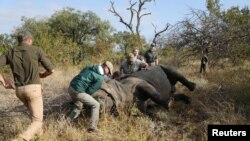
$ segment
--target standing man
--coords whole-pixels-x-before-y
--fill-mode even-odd
[[[202,54],[201,58],[200,71],[201,75],[203,71],[203,74],[206,75],[206,70],[207,72],[206,68],[207,70],[208,59],[207,55],[208,53],[208,49],[207,48],[203,51],[202,49],[201,56]]]
[[[134,48],[133,51],[134,56],[138,59],[142,61],[144,61],[143,55],[142,57],[139,53],[139,49],[138,48]]]
[[[152,43],[149,50],[146,51],[144,56],[146,60],[146,64],[147,62],[149,66],[153,66],[158,65],[158,55],[156,49],[156,47],[154,43]]]
[[[207,55],[203,54],[205,55],[202,55],[201,60],[200,69],[200,73],[204,72],[202,73],[206,74],[206,67],[208,62],[208,58]]]
[[[32,34],[27,31],[21,31],[17,36],[17,38],[19,45],[9,50],[0,56],[0,67],[2,67],[9,64],[13,74],[16,92],[16,96],[22,101],[29,111],[32,122],[24,132],[18,136],[17,140],[25,140],[29,141],[37,134],[41,135],[42,131],[43,115],[43,104],[41,88],[40,78],[44,78],[53,73],[54,71],[51,63],[41,48],[32,46],[33,40]],[[13,88],[9,83],[4,80],[2,75],[0,73],[0,81],[2,85],[6,88]],[[47,70],[42,73],[39,72],[39,62]]]
[[[92,94],[98,90],[101,86],[105,78],[105,76],[112,75],[113,67],[112,63],[108,61],[107,61],[100,65],[90,65],[86,67],[76,76],[71,80],[70,85],[68,89],[69,94],[74,102],[74,106],[75,106],[71,112],[67,115],[67,119],[72,120],[76,119],[79,115],[82,109],[83,105],[85,105],[91,108],[91,113],[90,122],[88,130],[89,132],[96,131],[99,120],[99,112],[100,106],[99,102],[94,99],[91,95]]]

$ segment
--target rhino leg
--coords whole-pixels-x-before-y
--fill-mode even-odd
[[[143,113],[146,114],[146,111],[145,100],[144,100],[140,98],[138,98],[136,97],[135,101],[138,109]]]
[[[185,103],[186,104],[190,104],[191,102],[191,97],[188,96],[184,94],[175,94],[171,97],[173,97],[174,101],[181,101]]]
[[[136,101],[137,104],[139,109],[143,112],[145,113],[146,111],[145,105],[145,101],[148,99],[150,99],[156,103],[164,107],[164,108],[168,108],[168,98],[161,96],[161,94],[151,85],[145,81],[144,83],[144,80],[143,83],[138,84],[140,85],[137,85],[135,93]]]
[[[166,74],[171,84],[172,85],[174,86],[178,81],[188,88],[191,92],[192,91],[196,88],[196,84],[195,83],[188,80],[180,73],[174,68],[173,67],[165,66],[161,66],[161,67]]]

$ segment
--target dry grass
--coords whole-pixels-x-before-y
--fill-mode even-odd
[[[59,110],[63,102],[71,100],[67,93],[67,88],[70,80],[79,72],[79,68],[58,69],[56,73],[42,81],[44,98],[45,109],[44,136],[34,140],[41,141],[77,141],[90,140],[101,141],[105,140],[112,141],[172,141],[180,140],[189,141],[198,141],[207,140],[207,124],[250,124],[250,89],[249,85],[250,81],[250,68],[247,62],[244,66],[232,67],[224,69],[212,68],[206,77],[200,76],[198,72],[199,67],[197,62],[191,62],[189,67],[180,68],[180,71],[187,76],[191,80],[197,82],[197,88],[194,92],[190,92],[179,83],[177,86],[178,91],[188,94],[193,98],[192,104],[188,106],[181,103],[175,103],[174,108],[170,111],[163,110],[157,114],[161,117],[161,121],[153,121],[139,113],[129,117],[123,114],[116,118],[106,114],[101,117],[98,131],[93,133],[86,132],[86,128],[88,123],[88,118],[84,115],[80,117],[77,121],[70,123],[63,118],[64,114]],[[15,96],[14,91],[6,90],[0,87],[1,94],[0,99],[0,140],[6,141],[9,140],[25,129],[30,122],[25,109],[22,104]]]

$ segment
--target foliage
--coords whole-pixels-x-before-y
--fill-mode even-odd
[[[29,30],[33,35],[34,41],[33,39],[33,44],[37,46],[42,47],[43,49],[55,65],[56,64],[61,65],[67,63],[72,64],[73,58],[74,60],[74,56],[73,54],[77,52],[77,45],[69,39],[65,38],[59,33],[55,36],[54,37],[51,33],[51,28],[48,23],[48,19],[38,19],[32,18],[28,19],[24,17],[23,18],[23,23],[22,27],[19,28],[15,31],[17,32],[20,30]]]
[[[220,0],[207,0],[207,8],[210,14],[211,15],[215,16],[219,16],[220,14]]]
[[[123,31],[125,32],[118,32],[114,34],[115,40],[117,45],[122,52],[124,52],[125,55],[129,53],[130,51],[131,53],[134,47],[135,49],[135,47],[140,49],[141,51],[145,46],[146,42],[145,39],[129,32]]]
[[[49,24],[51,28],[52,28],[54,33],[60,33],[67,38],[73,39],[71,40],[79,45],[83,43],[83,42],[87,42],[94,39],[98,38],[100,36],[103,38],[110,36],[110,32],[112,29],[110,26],[109,22],[105,21],[101,21],[101,19],[94,13],[90,11],[85,12],[77,11],[72,8],[65,8],[65,9],[55,12],[49,20]]]
[[[248,8],[246,7],[242,9],[239,9],[239,7],[233,7],[222,13],[223,20],[225,24],[224,34],[228,39],[228,45],[230,52],[229,52],[233,59],[232,60],[236,62],[238,62],[241,60],[249,59],[250,51],[250,13]]]
[[[77,11],[72,8],[65,8],[65,9],[55,12],[51,17],[42,19],[22,17],[23,25],[15,31],[23,30],[27,29],[33,33],[34,37],[34,44],[43,48],[52,59],[54,63],[58,64],[58,65],[66,63],[71,64],[79,64],[81,61],[91,59],[102,56],[107,55],[107,53],[111,51],[113,39],[111,35],[113,29],[107,21],[103,21],[94,13],[90,11],[86,12]]]
[[[12,47],[14,43],[12,37],[10,35],[6,34],[0,34],[0,53],[2,53],[10,48],[11,48],[11,45]]]
[[[232,63],[236,64],[241,62],[246,59],[249,59],[250,45],[249,39],[250,35],[250,16],[249,9],[246,7],[240,10],[239,7],[233,7],[225,11],[219,12],[220,9],[218,1],[212,1],[208,0],[208,12],[204,11],[196,10],[192,10],[192,18],[186,19],[172,27],[172,28],[168,35],[167,41],[167,45],[172,47],[176,49],[178,53],[179,48],[186,48],[185,51],[181,55],[185,57],[179,57],[180,55],[176,55],[179,58],[184,58],[184,59],[196,56],[196,58],[200,57],[204,51],[204,50],[208,49],[208,53],[209,59],[210,64],[216,64],[220,59],[224,58],[228,58]]]
[[[54,14],[52,16],[49,20],[49,24],[53,31],[53,33],[58,33],[64,37],[64,38],[69,39],[79,47],[77,48],[73,48],[77,50],[75,51],[74,52],[75,56],[74,57],[74,64],[78,64],[82,61],[88,59],[93,59],[92,57],[96,58],[105,55],[104,52],[109,52],[111,49],[111,47],[106,47],[111,45],[112,38],[110,34],[113,29],[111,27],[108,21],[101,21],[101,19],[94,13],[90,11],[85,12],[85,13],[80,11],[76,11],[72,8],[65,8],[64,10],[58,11]],[[103,51],[102,53],[99,51]],[[99,46],[102,45],[102,47]]]

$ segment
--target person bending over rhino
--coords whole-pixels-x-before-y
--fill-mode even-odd
[[[112,75],[113,67],[112,63],[108,61],[107,61],[100,65],[90,65],[86,67],[77,75],[71,80],[70,85],[68,89],[69,94],[72,99],[74,103],[74,107],[70,113],[68,113],[67,118],[68,120],[72,120],[76,119],[79,115],[83,107],[83,105],[85,105],[91,109],[91,113],[90,122],[88,130],[89,132],[96,131],[99,120],[99,111],[100,105],[91,95],[99,89],[104,81],[105,75]]]

